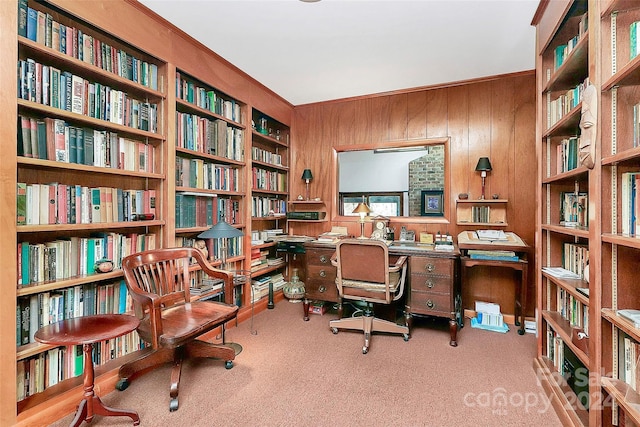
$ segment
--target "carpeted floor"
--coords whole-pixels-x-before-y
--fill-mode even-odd
[[[557,426],[561,425],[536,377],[531,364],[535,354],[535,336],[528,334],[521,336],[513,329],[505,334],[474,329],[467,324],[458,334],[458,347],[449,346],[448,322],[416,319],[409,342],[396,335],[373,335],[369,354],[362,355],[363,333],[343,331],[334,336],[327,327],[334,314],[312,315],[309,322],[302,321],[302,305],[282,301],[272,310],[267,310],[255,316],[252,333],[249,320],[227,331],[227,341],[239,342],[245,350],[236,358],[234,369],[225,370],[221,361],[205,360],[190,362],[183,368],[178,411],[169,413],[169,366],[163,367],[137,379],[123,392],[115,391],[103,397],[105,403],[113,407],[138,410],[143,426],[454,426]],[[132,425],[129,418],[96,416],[92,425]],[[69,415],[52,425],[68,426],[73,416]]]

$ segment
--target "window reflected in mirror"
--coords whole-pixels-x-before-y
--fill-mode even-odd
[[[445,194],[447,156],[445,139],[440,139],[435,143],[426,141],[420,145],[388,146],[372,149],[338,151],[338,197],[339,215],[352,216],[352,212],[356,205],[364,200],[372,211],[371,216],[381,215],[387,217],[419,217],[444,215],[441,210],[425,210],[423,197],[425,192]],[[446,205],[446,200],[441,201]]]

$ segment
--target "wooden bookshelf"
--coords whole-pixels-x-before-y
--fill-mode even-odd
[[[0,5],[3,34],[0,43],[6,56],[16,58],[0,65],[0,77],[4,89],[0,95],[0,105],[6,118],[0,127],[0,133],[6,141],[16,140],[16,144],[7,144],[4,162],[0,165],[3,193],[8,201],[1,209],[5,222],[2,233],[2,244],[5,280],[11,283],[19,283],[16,266],[18,242],[38,244],[63,239],[88,237],[98,233],[129,235],[155,234],[155,247],[174,246],[176,236],[192,236],[206,230],[207,226],[175,227],[176,191],[193,191],[193,187],[176,185],[176,158],[182,158],[220,165],[238,171],[237,187],[230,189],[197,189],[217,198],[237,202],[236,227],[243,229],[242,248],[249,248],[251,231],[249,171],[251,136],[247,125],[254,105],[261,105],[261,111],[288,129],[293,109],[290,104],[139,3],[127,0],[80,2],[64,0],[28,0],[28,7],[49,13],[52,31],[54,21],[81,31],[84,35],[125,53],[121,69],[105,67],[97,61],[95,53],[99,44],[93,43],[95,57],[83,59],[62,52],[53,45],[18,34],[18,0],[11,0]],[[156,190],[154,219],[141,221],[113,220],[80,224],[50,222],[20,225],[16,223],[17,182],[28,184],[58,184],[137,190]],[[86,86],[98,84],[123,93],[122,97],[154,106],[152,114],[158,127],[135,126],[129,121],[91,114],[83,110],[60,108],[38,97],[23,96],[24,90],[15,77],[18,61],[27,61],[69,72],[84,79]],[[139,142],[143,150],[153,147],[153,156],[145,159],[145,166],[89,163],[44,158],[25,156],[21,125],[17,125],[19,115],[37,120],[56,119],[76,129],[91,129],[112,134],[116,137]],[[17,363],[47,353],[51,348],[33,343],[17,346],[18,335],[15,311],[20,300],[40,295],[61,293],[79,287],[105,288],[122,282],[121,270],[117,269],[107,274],[80,274],[16,288],[15,298],[4,298],[1,311],[2,325],[0,360],[0,375],[8,380],[1,384],[2,396],[16,396]],[[74,411],[82,395],[82,385],[75,376],[21,400],[6,398],[0,404],[0,425],[46,425]],[[240,135],[242,157],[205,152],[178,144],[178,113],[215,122],[220,121]],[[207,89],[214,89],[221,97],[238,105],[239,115],[231,116],[193,103],[178,96],[175,89],[176,71]],[[108,391],[113,389],[120,364],[127,358],[138,356],[134,353],[96,368],[96,385]],[[139,81],[127,72],[127,58],[144,63],[144,75],[158,78]],[[239,270],[249,263],[248,252],[227,258]],[[237,318],[247,320],[251,311],[247,303]],[[246,302],[250,301],[249,283],[242,294]],[[283,191],[278,197],[288,200],[288,193]],[[256,304],[258,310],[266,309],[266,304]],[[288,168],[286,162],[280,169],[286,173]]]
[[[475,226],[498,227],[507,227],[507,208],[508,200],[504,199],[491,199],[481,200],[459,199],[456,202],[456,224],[460,226]]]
[[[567,378],[578,379],[579,372],[563,373],[569,351],[591,372],[596,368],[598,356],[577,345],[573,338],[577,331],[588,333],[591,345],[598,341],[597,313],[593,295],[596,294],[594,281],[559,279],[541,271],[539,267],[565,267],[582,277],[587,255],[583,250],[580,263],[574,263],[565,254],[569,247],[592,249],[593,225],[565,226],[566,218],[573,218],[567,210],[566,194],[588,194],[588,206],[584,206],[581,213],[594,208],[594,178],[590,170],[580,164],[578,153],[580,141],[581,96],[588,82],[595,83],[590,71],[593,60],[593,37],[599,31],[592,28],[595,12],[587,8],[587,1],[563,1],[550,4],[541,1],[533,23],[537,28],[536,70],[537,74],[538,106],[537,146],[539,162],[538,167],[538,203],[536,233],[536,256],[538,267],[536,272],[538,324],[538,351],[534,366],[545,388],[552,393],[554,406],[564,424],[577,426],[598,425],[600,414],[596,399],[590,398],[590,407],[584,407],[580,402],[578,389],[571,387]],[[586,297],[576,289],[589,287],[591,297]],[[597,387],[593,385],[589,392],[597,396]],[[596,273],[591,263],[591,278]],[[589,252],[590,259],[594,260],[593,253]]]

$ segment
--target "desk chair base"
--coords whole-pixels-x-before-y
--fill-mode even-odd
[[[236,355],[242,351],[242,347],[236,343],[226,344],[215,344],[199,340],[195,340],[177,348],[160,348],[136,360],[121,366],[119,372],[120,379],[116,385],[116,389],[121,391],[127,388],[131,380],[136,376],[144,373],[157,366],[171,362],[173,363],[171,375],[170,397],[171,399],[169,409],[172,412],[178,409],[178,392],[183,358],[212,358],[224,360],[226,369],[231,369]]]
[[[362,349],[362,354],[367,354],[369,349],[371,334],[373,332],[381,332],[402,334],[405,342],[409,340],[409,328],[406,326],[397,324],[393,322],[376,318],[371,315],[364,315],[362,316],[338,319],[330,321],[330,329],[334,334],[338,334],[338,329],[357,330],[362,330],[364,333],[364,345]]]

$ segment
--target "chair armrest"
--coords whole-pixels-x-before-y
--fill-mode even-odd
[[[396,261],[394,264],[389,266],[389,272],[398,272],[403,267],[407,260],[407,256],[400,256]]]
[[[330,263],[335,267],[339,266],[338,265],[337,254],[337,250],[336,253],[335,251],[330,259]]]
[[[195,257],[199,265],[203,272],[209,276],[215,278],[224,279],[225,303],[230,305],[234,304],[233,297],[233,280],[234,274],[225,270],[217,269],[210,264],[204,257]]]

